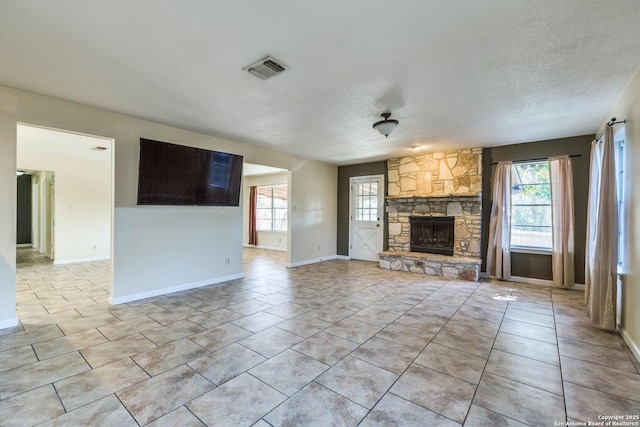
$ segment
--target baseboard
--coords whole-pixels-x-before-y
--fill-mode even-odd
[[[351,260],[350,256],[341,255],[337,255],[336,258],[336,259],[343,260]]]
[[[620,327],[619,326],[619,330],[622,337],[625,342],[628,346],[638,362],[639,364],[640,362],[640,346],[633,339],[630,335],[624,328]]]
[[[0,329],[3,329],[18,326],[18,319],[16,315],[12,318],[3,320],[0,320]]]
[[[26,243],[24,244],[17,244],[16,247],[19,248],[31,248],[33,247],[32,243]]]
[[[54,260],[52,264],[57,265],[69,264],[86,262],[99,261],[108,260],[111,258],[108,256],[102,256],[98,257],[94,257],[77,259],[72,259]]]
[[[553,281],[544,279],[533,278],[516,276],[512,276],[507,280],[510,281],[520,283],[535,285],[546,286],[553,286]]]
[[[287,252],[287,250],[286,248],[276,247],[262,246],[250,245],[243,245],[244,247],[251,248],[259,249],[276,251]]]
[[[563,289],[580,290],[584,291],[584,284],[575,284],[571,287],[561,287],[555,286],[552,280],[541,279],[516,276],[512,276],[508,281],[519,283],[534,285],[549,287],[554,287]]]
[[[206,280],[178,285],[165,288],[151,290],[149,291],[115,298],[110,297],[108,302],[112,305],[116,305],[158,296],[168,294],[185,290],[218,284],[232,280],[239,279],[245,276],[241,273],[237,274]]]
[[[290,263],[286,265],[288,268],[292,268],[306,265],[313,264],[326,261],[331,260],[337,259],[339,257],[336,255],[331,255],[329,256],[306,260],[293,263]]]

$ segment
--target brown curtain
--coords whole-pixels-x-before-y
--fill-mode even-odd
[[[507,280],[511,277],[510,244],[511,212],[511,174],[512,162],[508,161],[503,161],[498,163],[494,176],[492,210],[491,209],[489,236],[487,259],[487,273],[492,277]]]
[[[249,234],[248,245],[258,245],[257,226],[257,214],[256,210],[257,204],[257,196],[258,194],[256,186],[250,186],[249,205]]]
[[[552,222],[552,261],[553,281],[555,285],[569,287],[575,285],[574,248],[574,192],[572,166],[571,159],[567,156],[549,157]]]

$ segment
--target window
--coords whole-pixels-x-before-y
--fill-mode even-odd
[[[357,221],[378,221],[378,182],[364,182],[355,184],[355,216]]]
[[[287,231],[288,188],[288,185],[275,185],[271,186],[261,186],[257,187],[257,194],[256,219],[257,230],[262,231],[276,231],[283,232]]]
[[[514,163],[512,167],[512,179],[511,230],[511,247],[519,247],[551,250],[552,244],[551,191],[550,193],[549,165],[547,161],[537,161],[539,162]]]

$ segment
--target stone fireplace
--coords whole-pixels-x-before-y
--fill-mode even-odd
[[[414,216],[410,218],[410,252],[416,252],[449,255],[453,255],[454,239],[454,217]]]
[[[380,254],[380,267],[459,279],[478,280],[480,271],[481,195],[481,148],[458,151],[426,154],[388,161],[389,188],[386,203],[389,237],[388,244],[389,250]]]

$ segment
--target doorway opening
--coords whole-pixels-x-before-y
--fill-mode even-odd
[[[243,244],[245,251],[250,248],[285,252],[289,260],[290,231],[289,217],[290,203],[290,172],[285,169],[245,162],[243,166]]]
[[[113,139],[18,123],[17,128],[17,152],[18,196],[17,245],[21,248],[28,247],[47,257],[55,264],[62,264],[111,259],[112,244],[113,190]]]
[[[350,227],[349,258],[354,259],[372,261],[378,261],[383,248],[384,222],[383,218],[384,200],[384,175],[373,175],[372,176],[354,177],[350,178]]]

